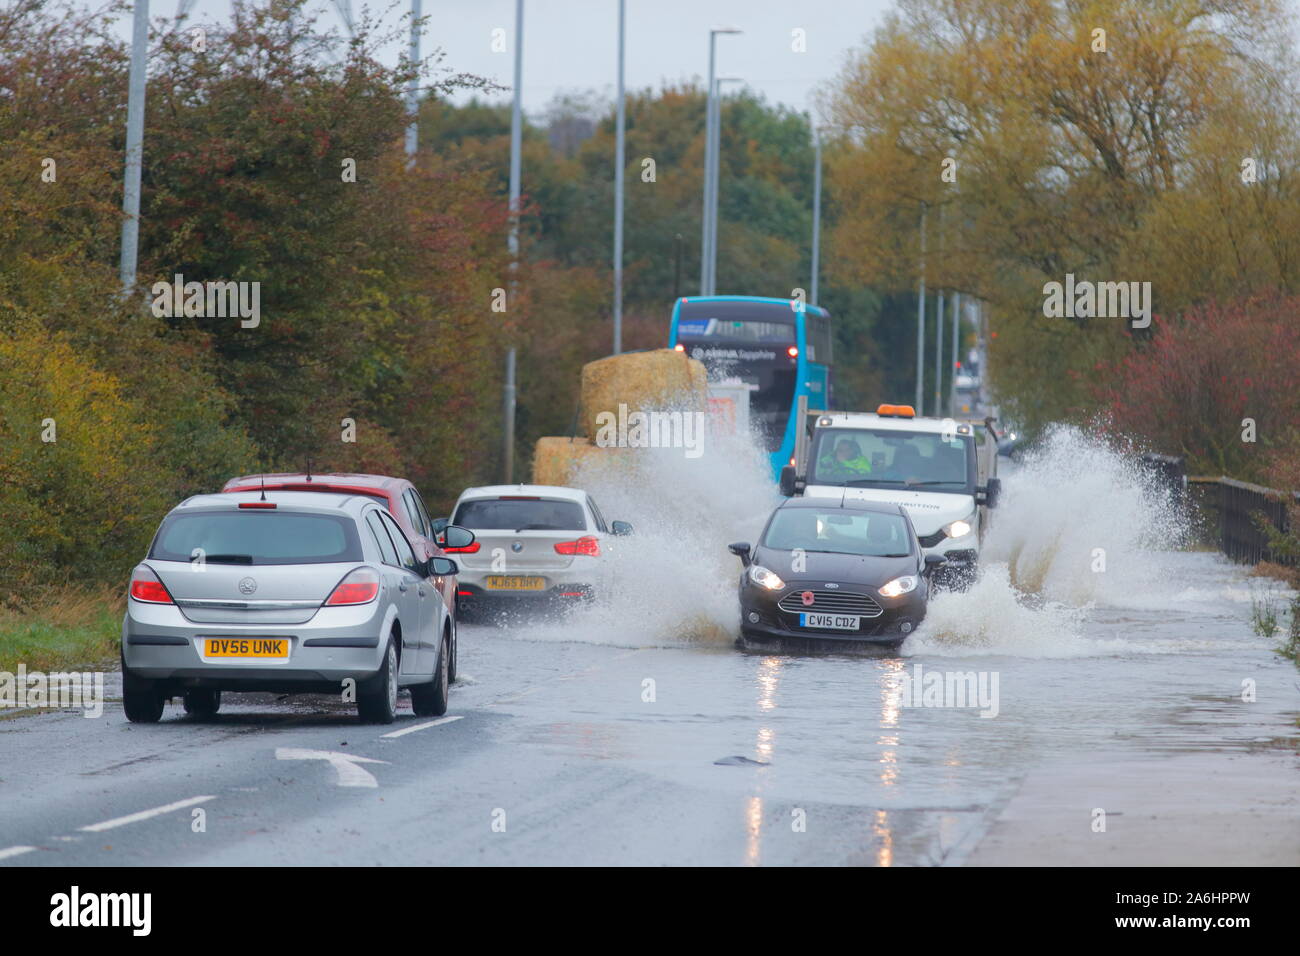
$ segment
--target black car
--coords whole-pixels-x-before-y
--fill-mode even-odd
[[[938,555],[925,557],[907,513],[895,504],[797,496],[786,501],[773,511],[756,548],[745,542],[729,545],[729,550],[741,558],[744,567],[739,584],[742,642],[807,641],[886,645],[900,644],[923,620],[930,593],[929,570],[944,560]]]

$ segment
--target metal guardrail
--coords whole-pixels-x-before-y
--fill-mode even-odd
[[[1187,477],[1188,484],[1198,492],[1197,497],[1201,506],[1213,516],[1220,550],[1233,560],[1250,563],[1265,561],[1294,566],[1299,562],[1295,554],[1281,554],[1269,546],[1268,538],[1256,523],[1255,514],[1262,514],[1267,522],[1280,532],[1288,531],[1287,496],[1300,504],[1300,492],[1285,492],[1221,476],[1217,477]]]

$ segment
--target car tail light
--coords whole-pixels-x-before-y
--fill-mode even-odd
[[[564,555],[574,555],[599,556],[600,552],[598,539],[593,536],[584,536],[574,541],[555,543],[554,550],[558,553]]]
[[[480,543],[476,541],[467,546],[461,547],[446,547],[443,549],[445,553],[477,553],[480,549]]]
[[[375,599],[379,590],[379,576],[372,568],[360,567],[352,571],[339,582],[325,602],[325,606],[357,605],[367,603]]]
[[[147,565],[139,565],[134,569],[131,579],[129,589],[130,596],[135,600],[147,603],[168,604],[174,604],[172,597],[157,575]]]
[[[243,502],[238,504],[238,508],[243,509],[276,509],[277,505],[275,502],[259,501]]]

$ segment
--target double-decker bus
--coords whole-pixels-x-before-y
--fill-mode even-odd
[[[711,382],[740,381],[749,387],[749,418],[752,429],[770,455],[774,478],[778,478],[782,467],[792,463],[797,425],[796,409],[800,396],[807,396],[809,409],[831,408],[832,337],[829,313],[824,309],[789,299],[746,296],[706,296],[678,298],[672,313],[669,345],[706,365]]]

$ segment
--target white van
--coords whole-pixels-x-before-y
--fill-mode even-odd
[[[811,432],[796,455],[796,463],[782,471],[782,494],[895,503],[907,509],[926,555],[939,555],[946,559],[939,572],[941,579],[960,585],[969,582],[978,563],[980,547],[989,525],[989,511],[997,505],[1002,486],[997,476],[997,444],[992,428],[985,424],[916,416],[911,405],[881,405],[875,413],[819,412]]]

